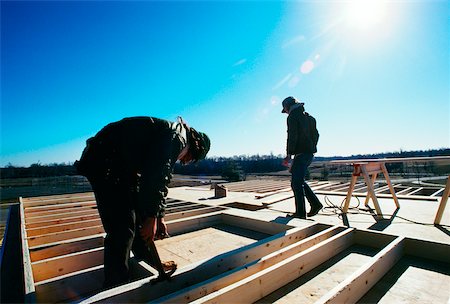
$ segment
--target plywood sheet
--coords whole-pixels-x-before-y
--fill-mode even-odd
[[[438,262],[409,256],[404,256],[364,297],[360,299],[359,303],[380,303],[384,304],[395,303],[409,303],[413,304],[430,303],[447,303],[450,299],[450,264],[442,262]]]
[[[291,304],[292,303],[314,303],[330,290],[343,281],[365,263],[369,261],[371,257],[375,255],[377,251],[375,249],[356,245],[350,247],[304,275],[258,301],[259,304],[266,303]]]
[[[228,225],[221,224],[215,226],[184,234],[155,242],[162,260],[173,260],[177,262],[179,267],[183,267],[190,264],[239,248],[264,238],[269,235],[262,233]]]

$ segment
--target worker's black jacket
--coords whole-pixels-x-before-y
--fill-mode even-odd
[[[170,181],[173,167],[179,154],[186,144],[186,138],[183,134],[183,128],[181,124],[150,117],[131,117],[109,124],[87,141],[87,145],[79,162],[75,163],[80,174],[86,176],[92,184],[99,183],[106,183],[112,185],[121,183],[137,193],[138,197],[135,208],[140,216],[152,216],[163,217],[166,205],[165,201],[168,191],[167,186]]]
[[[286,149],[288,155],[293,155],[303,153],[315,153],[317,152],[315,144],[312,140],[313,137],[318,138],[319,136],[316,127],[316,122],[314,118],[308,114],[303,112],[304,110],[302,106],[300,106],[290,111],[287,120],[287,145]]]

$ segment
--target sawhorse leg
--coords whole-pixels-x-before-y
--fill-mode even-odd
[[[353,173],[352,177],[348,192],[347,193],[346,199],[344,204],[343,211],[345,214],[348,211],[351,198],[353,192],[358,176],[354,174]]]
[[[369,203],[370,197],[369,191],[367,191],[367,194],[365,200],[364,205],[367,207]],[[371,180],[372,188],[376,180],[378,174],[376,173],[375,172],[372,176]]]
[[[400,208],[400,205],[397,196],[396,197],[395,191],[392,185],[388,172],[384,163],[382,163],[381,166],[381,168],[385,177],[385,179],[389,188],[395,203],[397,208]]]
[[[450,194],[450,174],[448,177],[446,186],[442,196],[441,200],[435,219],[434,224],[440,224],[443,214],[445,208]]]
[[[363,164],[361,167],[362,174],[366,182],[368,195],[370,195],[374,204],[376,212],[378,216],[378,217],[382,218],[382,212],[377,199],[372,183],[365,166]]]

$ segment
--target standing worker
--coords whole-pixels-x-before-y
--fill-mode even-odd
[[[75,163],[78,172],[87,177],[93,189],[106,235],[104,243],[104,287],[108,288],[129,282],[129,268],[128,263],[131,249],[136,258],[143,260],[158,270],[160,279],[169,277],[176,270],[176,264],[172,261],[162,264],[153,241],[168,236],[167,229],[164,219],[168,187],[174,165],[178,159],[183,164],[204,159],[210,148],[210,141],[207,135],[189,127],[180,117],[176,123],[152,117],[131,117],[109,124],[88,140],[80,160]]]
[[[316,120],[305,111],[304,107],[304,103],[301,103],[292,96],[285,98],[282,102],[282,113],[288,113],[287,124],[287,155],[283,162],[284,166],[288,166],[292,160],[290,168],[291,175],[291,186],[294,193],[296,210],[293,216],[302,219],[306,219],[306,216],[311,217],[315,215],[322,209],[322,205],[314,193],[305,181],[305,177],[308,167],[311,163],[315,153],[317,152],[317,144],[319,136],[316,126]],[[311,207],[310,211],[306,215],[305,200],[305,194]]]

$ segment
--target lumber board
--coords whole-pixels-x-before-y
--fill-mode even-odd
[[[99,214],[97,209],[91,209],[93,210],[81,211],[77,211],[69,213],[53,215],[49,215],[30,218],[31,219],[26,219],[25,222],[26,224],[30,224],[39,222],[43,222],[56,220],[69,218],[87,216]]]
[[[395,240],[397,236],[388,234],[378,231],[360,229],[355,231],[354,236],[355,243],[366,247],[370,247],[378,249],[382,249]]]
[[[289,230],[234,250],[222,254],[207,260],[192,264],[178,270],[172,277],[170,282],[160,282],[155,286],[149,285],[147,280],[126,285],[97,297],[88,300],[84,303],[90,303],[98,301],[119,302],[144,302],[156,299],[184,288],[209,279],[213,277],[251,262],[271,253],[305,238],[321,232],[329,228],[327,225],[316,224],[302,228],[293,228]]]
[[[222,211],[219,211],[211,213],[205,215],[201,215],[180,219],[170,221],[166,221],[167,227],[168,225],[168,230],[171,235],[175,235],[192,231],[211,226],[222,222],[221,215]]]
[[[75,197],[88,197],[86,196],[94,197],[94,193],[92,192],[80,192],[82,193],[77,193],[59,194],[55,194],[44,196],[24,197],[23,196],[23,201],[26,202],[42,201],[60,199],[69,199]]]
[[[367,263],[358,269],[353,275],[349,277],[340,284],[319,299],[316,303],[355,303],[375,285],[403,256],[404,237],[399,237],[373,257],[370,262]]]
[[[86,206],[79,206],[68,208],[60,209],[56,209],[47,211],[43,211],[28,213],[25,209],[25,218],[27,222],[29,219],[38,218],[45,216],[53,215],[57,215],[62,214],[60,215],[72,214],[76,212],[85,211],[97,210],[97,206],[95,205],[90,205]]]
[[[353,242],[353,229],[348,229],[328,239],[282,261],[250,276],[192,302],[193,303],[252,303],[260,299],[301,276],[321,264],[335,255],[351,246]]]
[[[58,225],[70,223],[75,223],[94,219],[98,219],[100,218],[98,212],[93,214],[80,216],[76,216],[62,219],[58,219],[45,221],[40,221],[33,223],[26,223],[26,227],[27,229],[31,229],[49,226],[56,225]]]
[[[440,224],[444,211],[446,207],[447,202],[450,194],[450,174],[447,179],[446,187],[445,187],[436,215],[434,222],[434,224]]]
[[[104,278],[103,265],[101,265],[96,267],[90,268],[79,272],[64,276],[59,277],[53,280],[43,281],[36,284],[36,300],[40,303],[62,303],[75,302],[92,293],[96,293],[101,290]]]
[[[224,208],[220,207],[216,207],[208,206],[207,207],[199,208],[199,209],[183,211],[170,213],[165,216],[165,221],[170,221],[183,218],[195,216],[223,210]]]
[[[188,205],[181,206],[170,208],[172,207],[170,207],[166,209],[166,213],[182,212],[183,211],[193,210],[202,208],[206,205],[203,205],[195,203],[191,203]]]
[[[59,257],[33,262],[32,266],[35,283],[60,276],[66,274],[75,272],[93,267],[98,266],[103,264],[103,247],[92,249],[86,251],[74,253]]]
[[[30,214],[39,212],[46,211],[70,208],[74,207],[78,207],[91,206],[96,205],[96,201],[94,200],[89,200],[91,201],[81,202],[69,203],[65,204],[51,205],[42,205],[44,206],[31,207],[25,208],[25,212],[26,214]]]
[[[445,243],[433,242],[425,240],[406,238],[405,241],[405,248],[404,250],[406,255],[410,255],[416,257],[443,262],[449,264],[450,264],[450,243]]]
[[[30,237],[28,239],[28,243],[30,247],[34,247],[46,244],[56,243],[61,241],[66,240],[74,239],[86,236],[100,234],[104,233],[104,229],[102,225],[92,227],[82,228],[66,231]]]
[[[28,237],[32,237],[51,233],[62,232],[77,229],[96,226],[102,225],[102,222],[100,218],[96,218],[96,219],[72,223],[68,223],[64,224],[47,226],[37,228],[27,229],[27,235]]]
[[[19,197],[20,209],[21,228],[21,232],[22,252],[23,263],[24,273],[24,282],[25,286],[24,291],[25,292],[24,299],[26,303],[33,302],[35,301],[35,289],[30,257],[26,231],[24,223],[24,213],[23,202],[21,197]]]
[[[288,225],[274,222],[267,222],[267,221],[250,218],[245,218],[235,215],[224,213],[222,215],[222,222],[229,225],[234,226],[241,227],[246,229],[253,230],[261,232],[272,235],[283,232],[293,227]]]
[[[94,296],[98,293],[101,294],[102,286],[104,277],[103,274],[103,265],[90,268],[37,283],[36,286],[36,292],[38,301],[42,303],[82,302],[84,298]],[[138,262],[135,258],[131,258],[129,262],[130,272],[130,281],[146,280],[147,282],[151,279],[155,278],[154,274],[147,269],[141,266],[142,262]],[[128,303],[130,301],[124,301]]]
[[[292,243],[288,245],[282,244],[277,251],[271,252],[264,256],[251,260],[253,261],[240,267],[213,278],[172,294],[156,300],[155,303],[188,303],[209,294],[261,271],[313,246],[343,231],[345,228],[334,226],[296,242]]]
[[[85,251],[91,249],[103,247],[104,243],[104,236],[89,236],[89,238],[76,241],[56,244],[48,247],[43,247],[30,250],[31,261],[34,262],[41,260],[47,259],[78,252]]]
[[[38,201],[29,201],[23,204],[25,208],[40,206],[44,206],[65,204],[71,202],[82,202],[89,201],[93,199],[93,197],[83,196],[85,197],[75,197],[64,199],[65,198],[57,199],[53,199]]]

